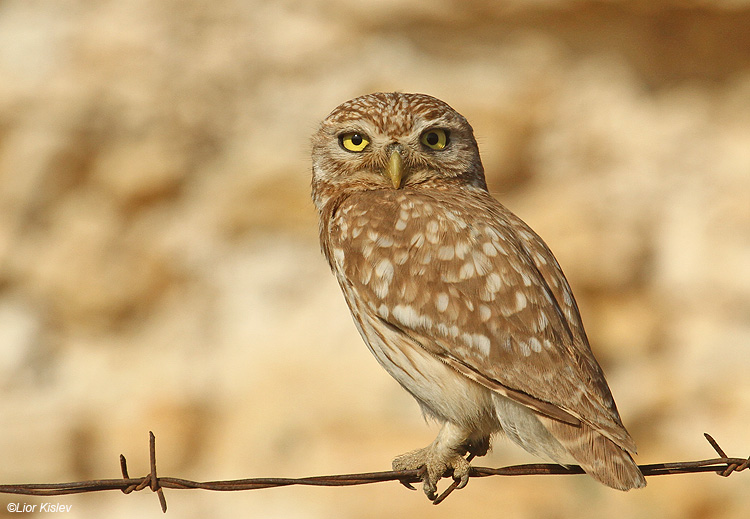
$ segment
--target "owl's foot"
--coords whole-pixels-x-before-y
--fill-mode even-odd
[[[436,449],[434,443],[429,446],[403,454],[394,459],[392,465],[395,471],[424,469],[423,482],[423,489],[428,498],[434,502],[437,497],[437,483],[444,476],[452,476],[457,483],[457,490],[465,487],[469,480],[470,463],[461,455],[460,451],[443,451]]]
[[[473,439],[467,442],[464,446],[465,450],[474,457],[481,457],[486,455],[490,448],[490,436],[485,436],[477,439]]]
[[[437,483],[444,475],[454,478],[456,490],[465,487],[469,479],[470,465],[468,461],[476,455],[482,456],[486,453],[489,446],[489,438],[483,438],[476,440],[468,440],[469,433],[456,425],[446,422],[437,437],[429,446],[406,453],[395,458],[392,464],[394,470],[424,470],[423,477],[423,489],[428,498],[434,502],[437,498]],[[469,459],[464,457],[468,450],[470,454]]]

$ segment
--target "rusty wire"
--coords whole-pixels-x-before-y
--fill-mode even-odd
[[[158,477],[156,471],[155,436],[149,431],[149,447],[150,473],[145,477],[129,478],[125,456],[119,455],[122,478],[94,480],[68,483],[0,485],[0,493],[45,496],[73,494],[109,490],[120,490],[126,494],[147,488],[157,493],[163,513],[168,509],[162,489],[199,489],[217,491],[238,491],[297,485],[316,486],[352,486],[387,481],[398,481],[412,489],[411,484],[421,481],[422,470],[390,471],[295,478],[253,478],[234,480],[199,482],[173,477]],[[749,468],[750,458],[729,458],[710,434],[704,433],[705,437],[720,457],[698,461],[663,463],[638,465],[644,476],[713,472],[725,477]],[[470,477],[539,475],[562,475],[585,474],[579,466],[564,466],[553,464],[526,464],[496,468],[471,467]],[[458,486],[455,481],[432,503],[439,504]]]

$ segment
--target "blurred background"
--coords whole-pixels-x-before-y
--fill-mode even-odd
[[[349,98],[374,91],[424,92],[442,98],[474,125],[492,193],[544,237],[562,264],[578,299],[594,351],[604,368],[626,425],[638,443],[640,464],[715,457],[701,433],[711,432],[731,457],[750,453],[750,0],[669,1],[485,0],[262,1],[137,0],[117,1],[2,0],[0,7],[0,483],[56,482],[119,477],[118,454],[126,454],[133,477],[148,473],[148,430],[156,433],[159,474],[199,480],[281,476],[293,477],[389,469],[392,456],[430,443],[438,426],[423,421],[417,405],[375,362],[360,339],[317,243],[317,217],[309,197],[311,133],[333,108]],[[745,518],[750,508],[750,476],[746,472],[725,480],[710,474],[650,478],[647,489],[622,495],[581,476],[476,479],[437,508],[395,483],[336,489],[287,488],[224,494],[196,491],[166,491],[172,517],[376,518],[381,517],[576,517]],[[156,497],[146,492],[126,497],[116,492],[47,498],[1,495],[0,518],[9,502],[72,504],[68,517],[161,517]],[[534,462],[534,458],[498,438],[493,453],[476,464],[487,466]]]

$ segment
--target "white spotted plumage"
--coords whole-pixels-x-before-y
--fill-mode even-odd
[[[432,497],[437,479],[448,469],[465,484],[469,466],[461,453],[485,454],[491,434],[502,432],[529,451],[563,463],[578,463],[600,482],[624,490],[646,485],[631,456],[636,446],[623,426],[601,370],[591,352],[572,292],[552,253],[531,229],[488,194],[473,132],[464,118],[441,101],[421,94],[373,94],[344,103],[329,115],[313,138],[313,199],[320,213],[321,246],[340,284],[360,334],[381,365],[419,402],[424,411],[445,425],[431,446],[396,458],[393,466],[403,468],[426,466],[425,491]],[[361,152],[346,151],[340,138],[348,132],[364,133],[371,143]],[[449,135],[449,144],[438,150],[429,149],[421,137],[437,128]],[[390,174],[395,152],[400,169],[395,177]]]

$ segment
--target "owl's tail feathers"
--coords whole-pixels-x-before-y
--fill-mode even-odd
[[[587,473],[600,482],[614,489],[625,491],[646,487],[646,480],[629,452],[616,444],[611,440],[583,422],[579,427],[542,417],[545,426],[569,454],[583,469]]]

